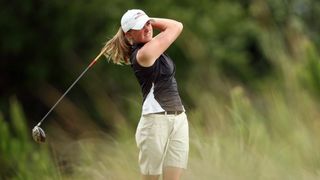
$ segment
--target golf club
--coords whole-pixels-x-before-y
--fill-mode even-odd
[[[93,66],[105,51],[105,48],[101,50],[101,51],[96,57],[87,67],[80,75],[72,84],[66,91],[57,101],[47,113],[40,121],[32,130],[32,136],[34,140],[38,143],[44,143],[46,139],[46,137],[45,133],[42,128],[39,127],[46,118],[58,104],[72,88],[79,80],[87,71],[89,68]]]

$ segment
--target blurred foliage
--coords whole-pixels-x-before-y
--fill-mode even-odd
[[[21,106],[16,98],[10,98],[10,114],[12,121],[13,121],[11,125],[7,123],[1,113],[0,114],[0,163],[1,167],[0,172],[0,178],[3,179],[51,179],[49,178],[58,179],[58,172],[50,155],[48,147],[45,145],[41,147],[34,143],[31,138],[31,134],[26,125],[26,120]]]
[[[141,112],[141,93],[137,82],[129,66],[118,66],[108,63],[102,59],[92,67],[48,117],[44,125],[51,142],[49,151],[47,145],[39,147],[30,141],[30,130],[52,106],[98,53],[106,41],[113,36],[119,27],[120,16],[128,9],[141,8],[153,17],[164,17],[180,20],[184,25],[183,33],[168,51],[177,65],[177,79],[181,95],[191,123],[191,166],[194,171],[189,172],[188,177],[215,177],[219,179],[277,179],[316,179],[319,172],[319,143],[317,139],[319,126],[320,72],[319,50],[320,46],[320,23],[317,19],[320,14],[320,2],[316,0],[182,0],[145,1],[141,0],[124,1],[120,0],[67,1],[59,0],[44,1],[36,0],[14,1],[2,0],[0,4],[0,111],[1,167],[0,178],[29,179],[34,171],[40,172],[40,177],[57,176],[56,167],[62,168],[61,173],[78,172],[80,180],[91,175],[104,178],[117,176],[121,179],[120,168],[110,162],[117,161],[134,177],[138,174],[122,156],[135,162],[134,143],[132,137]],[[109,152],[110,156],[100,157],[98,152]],[[90,138],[103,140],[94,143],[85,141]],[[130,154],[123,151],[116,151],[120,148],[130,149]],[[75,165],[69,157],[80,158]],[[95,164],[96,159],[101,160],[99,165]],[[27,166],[28,161],[35,165]],[[105,138],[107,146],[102,145]]]

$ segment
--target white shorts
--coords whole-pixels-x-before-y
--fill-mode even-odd
[[[184,112],[178,115],[150,114],[146,115],[142,115],[137,128],[136,135],[136,142],[139,149],[139,163],[140,169],[142,174],[147,175],[158,175],[162,174],[163,167],[171,167],[186,168],[188,159],[189,147],[189,133],[187,117]]]

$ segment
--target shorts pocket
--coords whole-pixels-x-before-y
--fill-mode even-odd
[[[140,120],[137,127],[135,137],[137,146],[140,148],[140,144],[152,133],[152,128],[154,125],[154,120],[151,118],[146,116],[142,116],[140,119]]]

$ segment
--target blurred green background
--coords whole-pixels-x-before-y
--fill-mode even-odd
[[[119,66],[109,63],[103,58],[92,67],[48,117],[41,126],[47,133],[47,143],[38,145],[31,138],[31,130],[99,52],[105,42],[115,34],[120,25],[120,18],[127,9],[137,8],[142,9],[150,16],[176,19],[184,24],[184,31],[168,52],[177,65],[176,77],[189,120],[190,132],[190,152],[189,169],[183,174],[183,179],[193,180],[230,179],[240,180],[289,179],[320,179],[320,63],[319,59],[320,37],[320,1],[314,0],[175,0],[148,1],[142,0],[94,0],[90,1],[80,0],[75,1],[53,0],[48,1],[34,0],[14,1],[2,0],[0,4],[0,138],[0,179],[139,179],[138,154],[134,138],[135,128],[140,117],[142,96],[137,82],[129,66]]]

